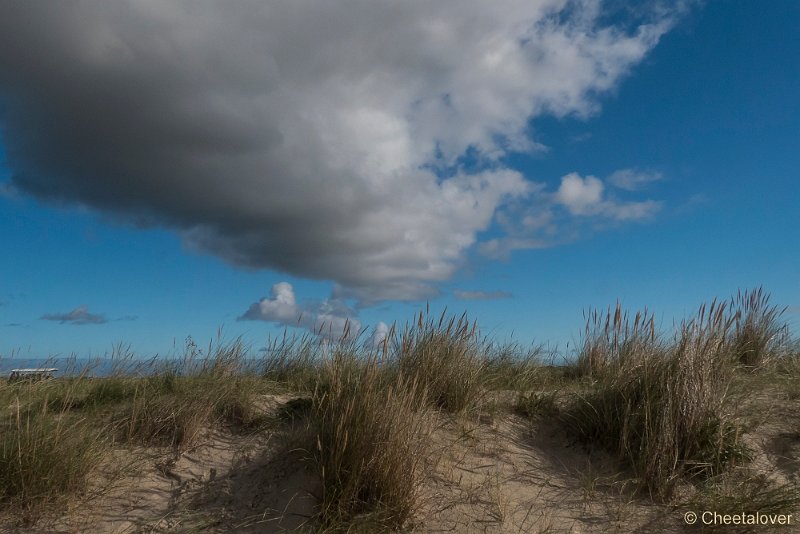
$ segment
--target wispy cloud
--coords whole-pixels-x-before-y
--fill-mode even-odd
[[[474,291],[455,289],[453,293],[455,297],[460,300],[491,300],[512,298],[510,297],[514,296],[510,293],[505,291],[482,291],[478,290]]]
[[[542,183],[532,185],[530,195],[525,199],[507,203],[496,213],[495,222],[505,235],[491,238],[477,245],[479,253],[487,258],[507,260],[513,251],[546,248],[574,241],[589,233],[606,228],[611,224],[615,225],[650,220],[663,209],[663,202],[651,199],[622,199],[601,179],[591,175],[582,176],[575,171],[561,177],[559,185],[554,192]],[[627,196],[636,195],[637,191],[624,191]],[[620,176],[626,174],[620,171]]]
[[[615,172],[608,177],[608,183],[615,187],[629,191],[637,191],[642,189],[652,183],[663,179],[663,174],[658,172],[650,171],[640,171],[633,169],[622,169]]]
[[[94,324],[106,324],[108,321],[104,315],[91,313],[86,306],[81,306],[65,313],[52,313],[41,316],[42,320],[54,321],[63,324],[81,325]]]
[[[36,197],[89,206],[133,223],[165,226],[180,234],[188,246],[215,254],[234,264],[335,281],[342,294],[370,303],[385,299],[418,299],[434,294],[439,283],[450,278],[505,204],[534,194],[529,180],[503,163],[510,152],[542,150],[531,135],[531,120],[544,115],[589,115],[598,111],[598,96],[611,92],[671,27],[680,10],[662,1],[625,13],[635,19],[608,18],[602,0],[583,0],[577,4],[547,0],[439,0],[431,3],[372,0],[198,2],[194,0],[155,2],[88,0],[78,3],[11,2],[4,5],[0,26],[0,78],[6,104],[0,112],[7,139],[13,143],[13,187]],[[470,151],[487,164],[480,170],[464,169],[458,161]],[[617,209],[618,218],[637,218],[653,206]],[[578,199],[579,212],[591,206]]]
[[[305,328],[314,333],[334,339],[340,338],[346,333],[353,336],[360,332],[361,324],[356,318],[356,313],[340,300],[334,299],[329,299],[319,303],[298,304],[292,285],[287,282],[281,282],[273,285],[270,297],[265,297],[252,304],[245,313],[240,316],[238,320],[254,320],[270,322],[285,326]]]

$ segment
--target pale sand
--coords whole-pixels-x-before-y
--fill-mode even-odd
[[[543,421],[532,424],[503,410],[496,415],[469,420],[438,416],[420,497],[421,507],[410,528],[417,532],[491,533],[570,532],[683,532],[686,506],[655,504],[639,493],[616,462],[605,453],[571,442],[561,429]],[[269,430],[242,436],[220,428],[205,430],[197,446],[179,453],[167,449],[117,450],[91,482],[93,490],[59,517],[45,518],[32,528],[13,527],[8,513],[0,523],[0,531],[25,533],[242,532],[274,533],[292,531],[308,524],[317,511],[321,488],[318,478],[305,466],[303,451],[293,451],[285,430]],[[754,452],[753,468],[780,482],[798,481],[800,448],[798,399],[742,399],[740,415],[750,422],[744,438]],[[273,412],[292,396],[266,396],[261,399],[263,410]]]

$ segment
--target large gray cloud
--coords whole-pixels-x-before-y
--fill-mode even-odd
[[[14,188],[41,198],[90,206],[127,223],[168,226],[180,233],[188,245],[242,266],[275,269],[301,276],[333,280],[338,284],[337,297],[355,297],[363,301],[430,296],[437,282],[449,278],[504,203],[532,196],[536,185],[498,162],[507,152],[537,150],[528,128],[530,119],[542,114],[589,114],[597,107],[593,96],[608,90],[653,47],[672,22],[672,15],[659,6],[624,28],[604,25],[600,0],[457,0],[419,1],[339,0],[320,1],[236,0],[115,1],[88,0],[80,2],[4,2],[0,12],[0,117]],[[456,162],[469,149],[487,164],[479,174],[465,171]]]

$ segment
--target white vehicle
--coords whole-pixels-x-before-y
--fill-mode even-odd
[[[21,381],[24,380],[34,381],[50,379],[54,377],[54,373],[59,369],[55,368],[21,368],[11,370],[8,378],[9,382]]]

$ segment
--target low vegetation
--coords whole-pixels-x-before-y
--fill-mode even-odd
[[[323,481],[322,516],[325,525],[355,524],[366,521],[374,527],[400,527],[410,519],[414,511],[421,477],[421,463],[425,455],[426,440],[431,431],[430,413],[425,404],[426,390],[418,377],[394,372],[389,380],[383,374],[377,354],[368,355],[365,360],[356,359],[352,353],[337,351],[319,372],[326,375],[325,386],[314,391],[311,418],[315,437],[314,463]]]
[[[408,326],[393,328],[377,347],[356,333],[334,341],[323,337],[284,337],[270,342],[254,359],[240,341],[200,349],[189,339],[182,358],[138,361],[126,350],[116,350],[112,374],[97,379],[90,369],[72,371],[70,377],[0,384],[0,505],[23,511],[20,521],[34,524],[46,508],[60,507],[87,493],[92,475],[112,451],[164,447],[178,454],[202,442],[204,434],[215,427],[246,434],[282,432],[304,459],[306,469],[320,481],[319,507],[311,529],[330,531],[393,531],[414,525],[431,497],[423,489],[437,461],[436,434],[455,422],[466,441],[477,423],[493,421],[498,413],[524,421],[533,429],[545,426],[561,429],[567,441],[607,453],[618,462],[619,473],[637,489],[635,497],[678,506],[704,506],[719,509],[797,510],[800,492],[794,479],[776,480],[752,467],[755,453],[745,436],[753,426],[743,417],[733,393],[749,387],[773,388],[788,401],[800,400],[800,349],[790,340],[782,309],[769,304],[769,297],[761,288],[703,306],[671,332],[659,332],[651,312],[627,313],[621,306],[588,312],[580,350],[561,365],[553,362],[560,355],[541,346],[529,348],[482,339],[476,324],[465,316],[418,314]],[[491,486],[501,518],[508,515],[500,481]],[[289,395],[277,410],[266,409],[264,401]]]
[[[728,333],[731,324],[725,306],[712,303],[709,308],[702,306],[696,318],[683,323],[671,341],[665,342],[655,333],[652,315],[637,313],[631,325],[619,307],[607,313],[599,333],[592,331],[576,364],[580,372],[590,374],[595,380],[592,389],[579,397],[565,410],[564,420],[568,428],[584,441],[598,444],[613,452],[628,464],[647,490],[660,496],[668,496],[677,480],[683,477],[711,476],[745,458],[746,454],[738,440],[739,432],[726,410],[725,399],[733,369],[729,362]],[[598,325],[596,314],[590,326]]]

